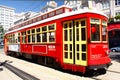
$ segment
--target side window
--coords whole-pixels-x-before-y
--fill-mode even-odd
[[[32,39],[32,43],[34,43],[36,39],[35,38],[36,34],[35,33],[35,29],[32,29],[31,32]]]
[[[8,44],[11,44],[11,38],[12,40],[11,34],[7,36],[8,42]]]
[[[22,36],[22,43],[26,43],[26,30],[25,32],[21,32]]]
[[[15,34],[13,34],[11,35],[12,39],[11,37],[11,43],[14,44],[15,42]]]
[[[30,35],[31,30],[28,30],[27,33],[27,39],[28,43],[31,43],[31,33]]]
[[[49,42],[55,42],[55,32],[50,32],[48,33],[49,37],[48,35],[49,39]]]
[[[37,42],[41,42],[41,28],[37,28],[36,30],[36,34]]]
[[[13,43],[12,42],[12,35],[10,33],[9,38],[9,44]]]
[[[43,26],[42,29],[42,42],[47,42],[47,26]]]
[[[49,42],[55,42],[55,25],[53,24],[51,25],[49,25],[48,28],[48,36]]]
[[[34,29],[28,30],[26,31],[27,37],[27,42],[30,43],[42,43],[43,42],[48,43],[55,42],[56,37],[55,39],[56,32],[56,28],[55,24],[49,24],[51,25],[41,26],[43,27],[38,27]]]
[[[20,33],[18,33],[18,44],[20,41]]]

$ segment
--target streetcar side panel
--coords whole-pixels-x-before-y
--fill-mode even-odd
[[[20,51],[21,50],[20,52],[22,53],[34,55],[41,56],[45,56],[53,58],[57,61],[59,61],[61,64],[61,53],[62,55],[61,50],[61,46],[60,48],[62,41],[62,30],[61,32],[62,28],[61,23],[60,24],[59,20],[53,20],[55,21],[48,22],[41,24],[35,26],[27,29],[21,30],[21,33],[25,31],[26,31],[26,37],[25,42],[24,40],[22,44],[22,38],[21,40],[21,47]],[[32,30],[35,29],[36,31],[35,35],[37,36],[35,37],[36,39],[38,41],[32,42],[33,37],[32,39]],[[44,43],[45,39],[41,36],[45,33],[47,34],[46,37],[47,41],[45,42]],[[47,31],[44,32],[43,30],[42,32],[42,28],[46,26],[47,27]],[[30,29],[30,33],[31,37],[29,38],[28,39],[29,33],[27,33]],[[36,35],[40,34],[41,38],[40,36],[40,40],[37,39],[39,37]],[[51,29],[50,30],[50,26],[51,26],[54,25],[54,27],[52,31],[52,26]],[[37,32],[37,29],[40,28],[41,32]],[[22,35],[20,36],[22,37]],[[30,38],[30,42],[29,40]]]

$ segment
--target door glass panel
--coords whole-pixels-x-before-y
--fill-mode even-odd
[[[76,32],[76,40],[79,41],[79,29],[77,29]]]
[[[77,60],[81,59],[79,57],[79,53],[77,53]]]
[[[72,44],[70,44],[70,51],[72,51]]]
[[[68,23],[64,24],[64,28],[67,28],[67,24]]]
[[[77,44],[77,51],[79,51],[79,44]]]
[[[65,58],[68,58],[68,52],[65,52]]]
[[[81,31],[82,36],[81,37],[82,40],[86,40],[86,35],[85,28],[82,28]]]
[[[65,44],[64,46],[64,50],[66,50],[67,52],[68,48],[68,44]]]
[[[82,53],[82,60],[86,60],[86,54],[84,53]]]
[[[85,26],[85,20],[83,21],[81,21],[81,26]]]
[[[79,22],[76,22],[76,27],[80,26],[79,25]]]
[[[64,30],[64,41],[68,41],[68,31],[66,30]]]
[[[69,34],[70,38],[69,36],[71,42],[72,40],[72,29],[68,30],[70,31],[70,36]]]
[[[70,59],[72,59],[72,52],[70,52]]]
[[[86,44],[82,44],[82,51],[86,51]]]

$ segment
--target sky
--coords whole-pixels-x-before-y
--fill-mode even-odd
[[[2,5],[14,8],[16,13],[27,12],[28,11],[39,12],[42,7],[45,6],[48,1],[51,1],[49,0],[0,0],[0,5]],[[64,0],[54,0],[57,2],[58,6],[63,5],[64,4]]]

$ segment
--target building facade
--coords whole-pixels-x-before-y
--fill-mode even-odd
[[[53,0],[49,0],[51,1],[47,2],[46,6],[44,6],[41,10],[42,13],[47,12],[53,9],[57,8],[57,3]]]
[[[39,13],[29,11],[27,12],[17,13],[16,12],[14,16],[15,20],[14,18],[14,24],[13,25],[17,24],[24,21],[29,19],[38,14]]]
[[[90,8],[95,9],[96,8],[98,10],[103,11],[103,13],[105,13],[108,17],[112,18],[119,14],[120,14],[120,0],[72,0],[74,1],[70,0],[65,0],[64,3],[66,5],[67,5],[71,6],[73,10],[76,10],[85,8],[92,9]]]
[[[0,5],[0,26],[1,24],[4,28],[4,30],[8,30],[11,24],[12,25],[14,21],[14,10],[16,9],[9,7]]]
[[[15,13],[14,18],[15,16],[14,23],[13,25],[17,24],[24,21],[29,19],[35,16],[41,15],[41,14],[49,11],[55,8],[57,8],[57,3],[53,0],[49,0],[51,1],[47,2],[47,4],[41,9],[39,13],[30,11],[21,13]]]

